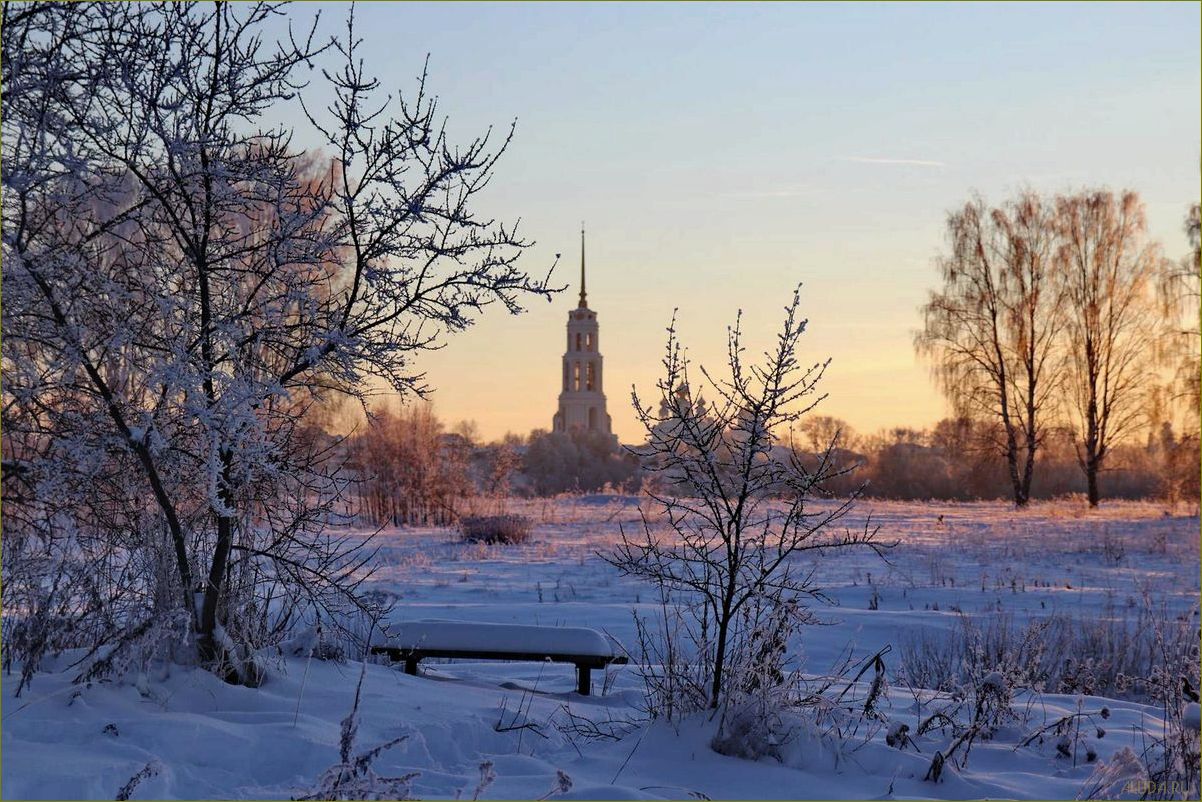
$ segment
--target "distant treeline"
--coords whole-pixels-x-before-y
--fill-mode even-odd
[[[356,486],[349,512],[367,523],[401,525],[443,525],[511,496],[548,496],[574,492],[637,492],[644,487],[665,489],[665,479],[637,457],[638,446],[616,446],[610,438],[589,432],[553,433],[538,429],[527,436],[510,435],[498,441],[482,442],[470,424],[448,429],[428,406],[418,405],[380,415],[368,426],[342,443],[348,457],[345,464]],[[898,428],[862,436],[834,417],[812,416],[800,428],[793,443],[780,445],[773,457],[786,460],[791,453],[814,467],[832,439],[831,460],[844,471],[826,483],[824,490],[835,497],[860,491],[867,497],[906,500],[975,500],[1011,498],[1006,461],[996,445],[999,433],[987,425],[967,418],[945,419],[928,429]],[[1110,467],[1099,477],[1103,498],[1185,500],[1199,498],[1199,454],[1197,437],[1179,435],[1168,422],[1147,429],[1147,437],[1116,446]],[[1032,498],[1047,499],[1086,493],[1086,483],[1070,431],[1058,429],[1049,431],[1039,453]]]
[[[466,513],[477,512],[512,495],[546,496],[569,492],[589,492],[605,489],[632,492],[639,488],[641,473],[638,460],[607,437],[595,432],[550,433],[539,429],[524,437],[512,435],[490,443],[481,443],[473,425],[461,424],[449,431],[428,405],[416,405],[378,415],[357,433],[346,438],[340,446],[345,452],[344,472],[353,485],[348,512],[363,521],[380,525],[446,525]]]
[[[864,437],[856,434],[845,424],[833,418],[816,418],[808,422],[806,430],[827,433],[840,430],[839,445],[831,454],[837,463],[851,470],[828,484],[827,491],[842,496],[862,487],[864,495],[878,498],[960,500],[1012,498],[1006,460],[997,447],[999,434],[993,427],[965,418],[942,420],[930,429],[897,428]],[[1199,499],[1199,454],[1197,437],[1181,437],[1168,422],[1150,429],[1145,441],[1133,440],[1116,446],[1109,467],[1098,477],[1102,497],[1114,499],[1160,498],[1168,500]],[[1086,493],[1087,487],[1071,432],[1066,429],[1050,429],[1038,453],[1031,498],[1046,499]],[[813,438],[801,448],[813,448]]]

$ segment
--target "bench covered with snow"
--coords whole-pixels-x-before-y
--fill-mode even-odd
[[[584,696],[590,693],[591,669],[613,664],[625,664],[628,658],[615,652],[615,643],[601,633],[589,628],[575,628],[443,621],[414,621],[394,625],[389,636],[378,640],[371,648],[372,653],[389,655],[393,660],[405,662],[405,673],[416,675],[418,662],[425,658],[450,658],[496,660],[545,661],[575,664],[578,675],[578,692]]]

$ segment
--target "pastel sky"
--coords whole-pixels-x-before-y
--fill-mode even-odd
[[[639,432],[629,401],[630,385],[651,389],[672,308],[695,362],[721,361],[726,325],[743,308],[749,346],[767,345],[795,283],[803,282],[803,310],[811,325],[803,340],[803,359],[831,358],[823,409],[864,432],[895,425],[925,426],[947,413],[912,345],[919,307],[937,278],[931,261],[942,245],[945,213],[977,190],[993,201],[1026,186],[1053,192],[1098,184],[1138,190],[1146,200],[1152,232],[1174,256],[1187,250],[1181,227],[1186,205],[1198,199],[1201,130],[1199,4],[653,4],[365,3],[355,11],[366,65],[391,88],[409,91],[429,52],[431,81],[453,133],[463,137],[517,119],[517,133],[484,200],[486,211],[521,224],[535,245],[523,259],[540,276],[562,251],[557,280],[573,286],[551,304],[536,300],[520,318],[495,310],[424,362],[441,418],[475,420],[485,438],[549,427],[559,387],[564,322],[576,299],[580,221],[588,221],[589,303],[599,316],[608,405],[618,435],[632,442]],[[322,31],[336,32],[345,4],[292,6],[296,22],[322,9]],[[320,103],[323,89],[316,80],[307,95]]]

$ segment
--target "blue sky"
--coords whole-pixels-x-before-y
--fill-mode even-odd
[[[720,357],[725,323],[742,307],[752,345],[768,341],[792,286],[801,280],[811,327],[804,346],[814,358],[832,356],[825,412],[846,418],[858,429],[929,424],[946,412],[911,344],[921,302],[933,284],[945,213],[975,190],[996,201],[1024,186],[1051,191],[1101,184],[1142,192],[1153,232],[1173,255],[1186,250],[1181,224],[1186,206],[1198,198],[1201,131],[1199,4],[667,4],[365,3],[355,10],[366,65],[391,88],[409,91],[429,52],[430,83],[460,137],[517,120],[517,133],[485,200],[487,211],[522,224],[538,245],[527,255],[530,270],[541,273],[561,251],[561,281],[576,281],[579,221],[589,222],[590,304],[599,312],[610,410],[620,435],[637,434],[628,400],[630,384],[651,385],[665,326],[675,306],[694,357],[708,363]],[[442,417],[476,419],[486,436],[549,426],[558,386],[563,325],[575,288],[551,305],[540,302],[519,319],[496,312],[425,361]],[[347,5],[293,5],[288,14],[300,21],[323,9],[322,30],[337,31]],[[307,95],[319,103],[324,90],[316,79]]]

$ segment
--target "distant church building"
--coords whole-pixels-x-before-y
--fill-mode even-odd
[[[599,431],[612,436],[611,419],[606,409],[606,398],[603,392],[603,361],[599,348],[599,333],[596,313],[587,306],[585,266],[585,234],[582,226],[581,235],[581,270],[579,304],[569,313],[567,325],[567,346],[562,361],[562,391],[559,396],[558,410],[553,419],[553,432],[567,432],[575,429]]]

